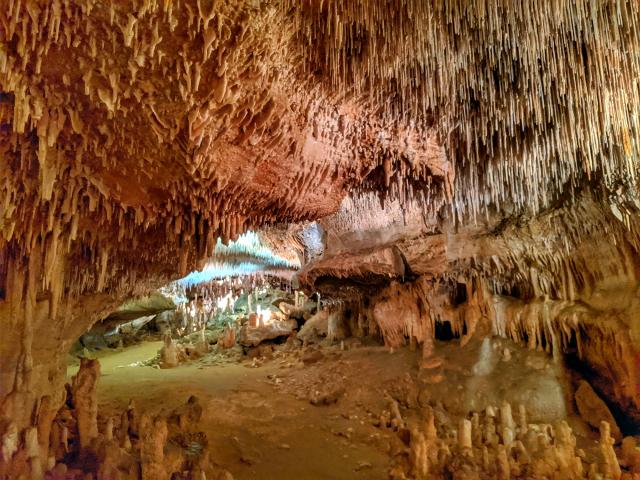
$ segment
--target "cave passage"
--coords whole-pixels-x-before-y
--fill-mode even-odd
[[[351,0],[136,0],[132,1],[2,0],[0,7],[0,480],[200,480],[265,479],[516,480],[523,479],[636,480],[640,479],[640,6],[638,0],[547,1]]]
[[[528,441],[523,432],[535,431],[537,440],[551,424],[575,438],[578,446],[597,456],[599,438],[594,417],[598,415],[612,423],[612,440],[637,433],[620,408],[601,399],[607,390],[596,392],[597,374],[578,358],[576,335],[571,336],[559,359],[546,351],[551,346],[542,334],[537,348],[530,348],[528,335],[518,342],[503,336],[474,334],[450,320],[434,322],[433,340],[421,342],[404,335],[398,348],[391,347],[380,332],[362,327],[364,304],[320,300],[316,294],[309,296],[280,276],[242,273],[193,283],[194,274],[161,288],[152,295],[127,302],[81,336],[68,353],[67,376],[70,382],[64,409],[56,416],[55,422],[71,434],[58,470],[73,474],[102,468],[112,459],[87,456],[75,439],[81,425],[73,386],[83,370],[98,369],[101,376],[89,393],[95,397],[98,430],[127,450],[141,449],[146,439],[140,423],[144,415],[154,415],[153,429],[160,423],[166,431],[162,468],[173,478],[189,478],[197,470],[227,478],[385,478],[411,458],[402,453],[417,435],[408,425],[421,417],[455,450],[478,434],[478,442],[521,442]],[[455,283],[448,298],[454,308],[467,308],[469,299]],[[468,423],[472,438],[459,438]],[[391,298],[403,300],[403,293],[397,290]],[[455,468],[443,462],[440,469]],[[215,451],[215,460],[206,456]]]

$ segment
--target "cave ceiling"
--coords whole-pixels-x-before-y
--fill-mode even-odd
[[[630,229],[637,209],[639,13],[634,1],[544,3],[540,6],[500,2],[445,2],[360,0],[351,2],[295,1],[56,1],[11,0],[0,11],[0,139],[2,180],[0,184],[1,266],[10,295],[20,298],[28,289],[29,271],[42,274],[40,289],[56,299],[89,291],[125,290],[144,277],[174,278],[200,266],[214,251],[218,236],[225,242],[248,230],[328,218],[353,197],[375,195],[383,205],[398,202],[406,211],[417,208],[429,233],[474,226],[487,234],[500,222],[516,221],[571,204],[588,189],[595,201]],[[299,239],[284,230],[288,237],[294,250],[300,251]]]

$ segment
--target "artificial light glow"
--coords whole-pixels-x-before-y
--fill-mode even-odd
[[[235,308],[235,298],[233,298],[233,296],[232,291],[229,291],[226,295],[216,300],[216,304],[218,308],[222,310],[226,309],[229,304],[230,299],[231,301],[231,309]]]
[[[259,320],[262,315],[262,320],[264,324],[270,324],[274,320],[273,313],[269,308],[262,309],[262,308],[259,304],[256,309],[256,313]]]
[[[242,235],[235,241],[229,242],[229,245],[224,245],[219,237],[216,245],[214,254],[203,270],[193,272],[178,281],[182,285],[187,287],[217,279],[247,275],[251,275],[260,272],[266,272],[280,270],[296,270],[300,268],[300,262],[282,257],[276,254],[267,247],[261,244],[259,237],[256,233],[249,231]]]

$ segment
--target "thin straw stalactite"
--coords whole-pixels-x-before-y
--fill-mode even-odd
[[[372,105],[384,105],[383,114],[394,121],[452,126],[450,152],[457,170],[454,209],[459,219],[466,215],[477,217],[490,205],[512,204],[518,209],[536,212],[551,205],[566,192],[576,191],[582,183],[597,177],[608,189],[619,183],[635,186],[638,163],[639,52],[638,9],[634,1],[570,2],[470,2],[357,0],[352,2],[284,2],[295,16],[309,69],[321,67],[327,72],[327,83],[334,89],[350,89],[353,95],[369,99]]]

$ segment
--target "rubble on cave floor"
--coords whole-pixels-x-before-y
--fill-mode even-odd
[[[94,358],[143,342],[160,341],[166,343],[155,358],[143,360],[144,364],[161,368],[173,368],[180,364],[197,360],[211,352],[217,353],[220,360],[245,354],[252,358],[268,354],[277,345],[287,340],[296,345],[295,338],[290,338],[306,320],[311,318],[317,310],[317,302],[305,297],[302,292],[271,286],[260,277],[234,281],[218,280],[194,287],[186,287],[173,283],[149,297],[126,303],[89,331],[82,335],[71,349],[69,361],[75,365],[81,357]],[[325,326],[323,337],[327,334]],[[259,289],[255,282],[260,282]]]
[[[585,408],[577,409],[573,391],[585,388],[564,365],[543,352],[529,350],[501,337],[474,338],[462,348],[459,340],[434,342],[433,356],[441,360],[436,368],[423,369],[421,352],[408,347],[393,350],[370,339],[347,338],[336,342],[325,339],[303,345],[283,342],[264,355],[249,357],[239,344],[227,350],[216,345],[199,358],[170,369],[153,368],[141,362],[124,365],[118,360],[128,349],[106,355],[103,360],[108,366],[98,388],[100,437],[110,437],[109,430],[120,431],[130,404],[162,427],[176,415],[159,412],[179,408],[193,394],[202,412],[190,434],[197,435],[212,467],[224,478],[415,478],[594,478],[636,478],[629,475],[640,470],[640,452],[633,437],[620,438],[612,434],[618,427],[597,417],[596,409],[591,409],[592,418],[581,418]],[[149,355],[162,344],[155,342],[139,353]],[[174,468],[167,459],[155,459],[167,469]],[[298,464],[300,456],[310,463],[308,471]],[[133,445],[130,456],[148,447]],[[323,451],[324,465],[317,463],[317,451]],[[141,380],[140,391],[131,387]],[[177,443],[175,436],[163,441]]]
[[[502,336],[450,328],[454,324],[438,323],[431,329],[435,339],[426,342],[398,335],[393,347],[377,334],[356,336],[363,317],[343,305],[320,304],[289,288],[264,286],[248,289],[240,282],[207,283],[185,295],[187,302],[165,311],[127,322],[139,329],[117,329],[121,341],[110,349],[98,331],[83,336],[87,344],[72,357],[66,406],[55,415],[52,456],[46,460],[50,478],[81,478],[88,473],[100,478],[267,478],[468,479],[551,478],[619,479],[640,473],[640,451],[635,437],[624,435],[604,400],[584,378],[560,357],[534,344],[524,345]]]

